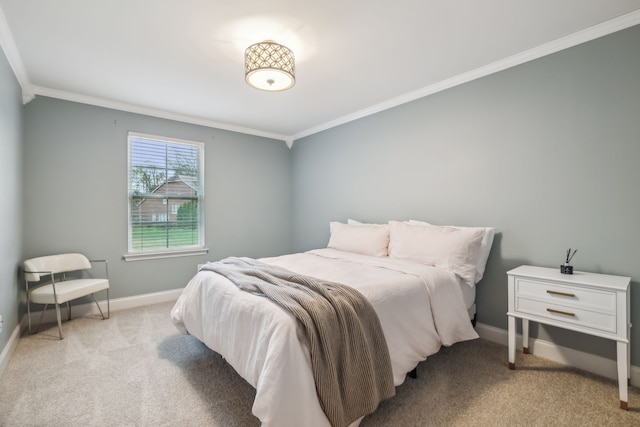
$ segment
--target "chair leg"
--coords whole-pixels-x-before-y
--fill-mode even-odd
[[[40,316],[38,324],[35,330],[32,333],[30,329],[30,333],[35,334],[39,331],[39,328],[41,324],[46,310],[48,306],[48,304],[45,304]]]
[[[56,313],[58,325],[58,327],[60,339],[61,341],[63,338],[61,320],[60,308],[59,304],[56,303],[55,305],[56,309]]]
[[[30,300],[28,292],[27,293],[27,301],[28,319],[28,331],[30,335],[32,332],[31,314],[30,309]]]
[[[105,319],[105,317],[97,300],[94,293],[92,296],[101,315],[103,320]]]

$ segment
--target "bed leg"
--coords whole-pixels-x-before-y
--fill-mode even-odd
[[[415,368],[407,374],[410,377],[414,379],[417,378],[417,368]]]
[[[471,321],[472,325],[475,329],[476,325],[477,319],[477,314],[474,314],[473,320],[472,318]]]

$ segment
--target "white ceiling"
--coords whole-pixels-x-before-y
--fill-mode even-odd
[[[315,1],[289,0],[0,0],[0,42],[28,100],[34,94],[83,102],[286,140],[287,142],[532,59],[640,23],[640,0],[363,0],[331,0]],[[290,47],[296,55],[296,85],[286,92],[273,93],[254,90],[244,82],[243,55],[246,46],[269,38]]]

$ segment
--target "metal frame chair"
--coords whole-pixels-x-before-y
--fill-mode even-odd
[[[99,310],[103,320],[110,318],[108,260],[89,260],[86,256],[76,253],[69,253],[32,258],[24,261],[24,271],[27,299],[28,321],[29,333],[37,333],[41,324],[46,310],[49,304],[55,304],[56,314],[60,339],[63,339],[60,305],[66,303],[68,320],[71,320],[71,300],[91,295]],[[104,263],[106,278],[67,278],[67,273],[90,270],[93,263]],[[30,306],[31,302],[45,305],[40,317],[36,330],[32,332],[31,319],[31,310]],[[106,289],[107,303],[107,315],[106,318],[96,298],[95,293]],[[30,287],[30,283],[38,283]]]

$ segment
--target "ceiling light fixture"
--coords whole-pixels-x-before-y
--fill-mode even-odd
[[[270,40],[268,40],[254,44],[248,47],[245,52],[245,78],[247,83],[251,86],[258,89],[268,91],[282,91],[291,88],[295,83],[295,61],[293,52],[287,47]]]

